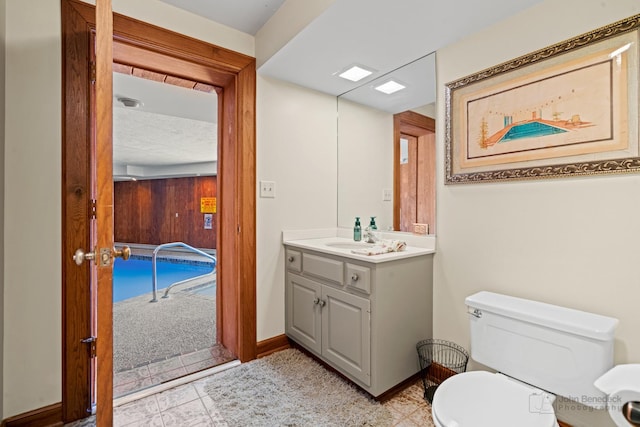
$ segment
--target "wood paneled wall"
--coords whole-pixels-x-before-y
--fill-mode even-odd
[[[217,214],[213,214],[213,229],[204,229],[204,214],[200,212],[200,197],[217,197],[217,177],[213,177],[198,177],[119,182],[114,182],[114,236],[116,242],[149,244],[158,245],[164,243],[180,241],[198,248],[216,248]]]

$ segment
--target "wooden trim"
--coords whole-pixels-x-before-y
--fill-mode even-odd
[[[400,170],[399,166],[400,162],[400,138],[401,134],[411,135],[417,138],[431,133],[435,134],[435,120],[429,117],[410,111],[406,111],[401,113],[395,114],[393,120],[394,124],[393,137],[393,169],[394,177],[393,190],[394,194],[393,207],[393,226],[394,230],[400,230]],[[435,232],[435,203],[433,207],[432,220],[433,225],[430,233]],[[435,154],[435,139],[432,150]],[[434,157],[433,153],[428,157]],[[435,169],[435,162],[432,168]],[[435,177],[435,170],[432,175]]]
[[[288,337],[283,334],[281,335],[275,336],[262,341],[258,342],[256,346],[257,350],[257,358],[259,358],[267,356],[278,351],[284,350],[291,347]]]
[[[77,266],[71,256],[78,247],[87,250],[91,245],[89,218],[90,200],[92,196],[91,181],[91,152],[87,142],[91,139],[90,102],[90,63],[91,53],[86,20],[70,2],[63,0],[61,4],[62,24],[62,187],[62,334],[62,420],[70,421],[85,417],[91,405],[90,383],[91,367],[86,346],[81,340],[91,336],[91,298],[90,287],[85,284],[90,282],[90,268],[88,263],[81,267]]]
[[[219,272],[219,297],[224,303],[218,312],[218,322],[219,340],[226,347],[234,352],[243,363],[256,358],[256,261],[255,176],[255,97],[256,85],[255,60],[246,67],[223,88],[219,123],[220,137],[219,150],[218,197],[221,208],[218,216],[220,225],[217,244]],[[235,323],[230,323],[228,319],[240,319]]]
[[[257,303],[256,298],[256,138],[255,120],[256,100],[256,78],[255,59],[237,74],[237,97],[236,101],[237,123],[236,134],[238,143],[236,150],[236,168],[234,176],[239,193],[236,197],[237,209],[237,219],[239,226],[239,245],[237,254],[239,261],[238,293],[240,316],[242,320],[237,322],[237,333],[240,338],[237,349],[237,355],[243,362],[256,358],[257,324],[255,312]],[[251,307],[254,315],[242,315],[249,312]],[[247,120],[250,116],[254,120]]]
[[[62,403],[56,403],[21,414],[10,417],[2,421],[2,427],[57,427],[63,425],[62,418]]]
[[[255,58],[178,33],[126,16],[114,13],[114,61],[116,57],[116,50],[115,46],[124,44],[134,47],[142,48],[142,52],[147,51],[188,61],[198,64],[207,64],[215,68],[219,71],[225,71],[231,74],[236,74],[241,70],[248,66],[251,62],[255,62]],[[64,0],[70,2],[86,22],[94,26],[94,6],[79,0]],[[182,76],[173,72],[168,74],[189,79],[189,75]],[[146,65],[141,67],[149,69]]]

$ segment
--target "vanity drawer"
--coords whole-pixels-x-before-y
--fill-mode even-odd
[[[370,279],[371,274],[370,272],[370,268],[358,265],[347,263],[346,266],[346,281],[347,287],[354,288],[366,293],[366,294],[370,294],[371,290]]]
[[[285,254],[286,262],[287,269],[297,272],[301,272],[302,264],[302,257],[300,252],[292,250],[287,249]]]
[[[330,280],[339,284],[343,284],[344,270],[343,262],[310,254],[303,253],[303,271],[305,274],[309,274]]]

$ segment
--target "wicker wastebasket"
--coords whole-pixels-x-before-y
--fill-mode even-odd
[[[466,371],[469,355],[465,349],[455,343],[438,339],[428,339],[418,342],[416,345],[419,360],[421,376],[424,388],[424,398],[431,404],[438,385],[448,378],[456,374]]]

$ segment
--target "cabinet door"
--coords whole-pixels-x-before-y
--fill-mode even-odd
[[[286,285],[286,333],[298,343],[319,354],[321,353],[321,315],[319,302],[321,297],[321,284],[292,273],[288,273]]]
[[[322,353],[324,357],[346,373],[357,379],[368,387],[371,382],[370,371],[370,301],[366,299],[323,285],[322,292],[322,298],[325,303],[322,309]]]

